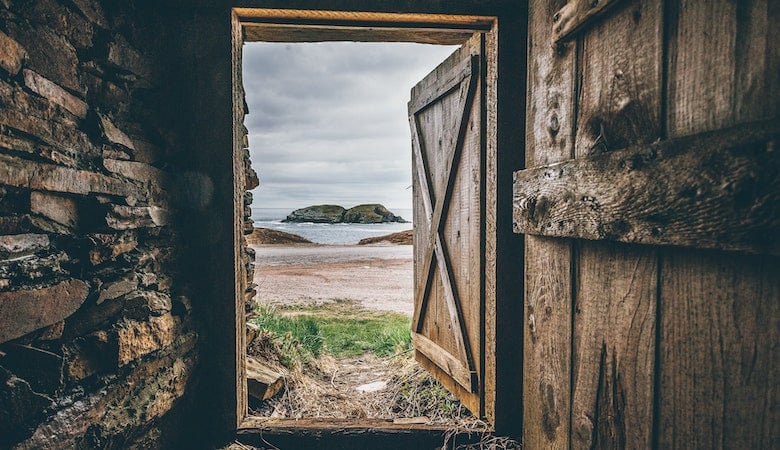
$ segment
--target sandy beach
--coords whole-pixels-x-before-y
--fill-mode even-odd
[[[411,316],[413,300],[413,284],[412,245],[406,245],[253,245],[256,255],[254,281],[258,286],[258,296],[262,303],[281,305],[301,305],[347,299],[358,302],[367,309],[402,312]]]

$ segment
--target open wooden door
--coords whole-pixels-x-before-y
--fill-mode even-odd
[[[484,115],[483,34],[475,34],[472,38],[414,87],[408,107],[413,146],[415,304],[411,331],[417,361],[454,394],[477,416],[485,415],[483,339],[484,333],[484,170],[485,156]]]

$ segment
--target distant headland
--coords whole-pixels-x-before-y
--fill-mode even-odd
[[[401,217],[394,214],[381,204],[363,204],[347,209],[338,205],[315,205],[297,209],[288,215],[282,222],[301,222],[324,223],[358,223],[362,224],[379,223],[407,223],[407,221]]]

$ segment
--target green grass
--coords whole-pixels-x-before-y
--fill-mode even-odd
[[[407,316],[397,313],[365,310],[348,301],[338,301],[333,303],[302,308],[283,309],[264,306],[259,309],[257,317],[251,320],[256,324],[271,333],[282,355],[283,363],[288,366],[298,360],[305,361],[309,358],[329,354],[335,357],[357,356],[370,352],[382,357],[412,348],[409,330],[411,319]]]

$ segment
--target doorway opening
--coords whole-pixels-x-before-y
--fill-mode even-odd
[[[255,254],[256,308],[249,312],[248,370],[249,404],[252,415],[269,419],[380,419],[401,423],[414,423],[473,427],[478,422],[458,400],[414,361],[410,330],[413,308],[412,188],[411,137],[406,111],[411,88],[459,47],[424,44],[331,42],[325,43],[245,43],[243,50],[243,77],[249,113],[246,117],[252,161],[259,172],[260,186],[252,191],[254,232],[246,238]]]
[[[495,160],[495,114],[488,111],[495,106],[495,67],[496,22],[490,17],[264,10],[237,10],[233,21],[241,27],[243,40],[294,42],[309,41],[375,41],[465,44],[419,84],[408,103],[414,147],[413,169],[415,189],[414,306],[411,337],[416,360],[479,417],[492,418],[495,384],[494,366],[485,363],[490,359],[490,340],[484,337],[494,335],[495,317],[484,313],[494,309],[495,294],[484,289],[490,282],[491,247],[485,243],[491,238],[487,218],[495,216],[493,196],[484,188],[490,180],[485,169]],[[239,428],[265,427],[247,414],[246,386],[238,376]],[[248,364],[245,356],[238,358],[237,374],[245,376]],[[392,422],[380,421],[375,423],[362,423],[359,427],[393,427]],[[244,352],[247,336],[237,336],[238,351]],[[401,426],[423,429],[430,424],[411,422]],[[242,326],[246,317],[239,313],[236,322]]]

